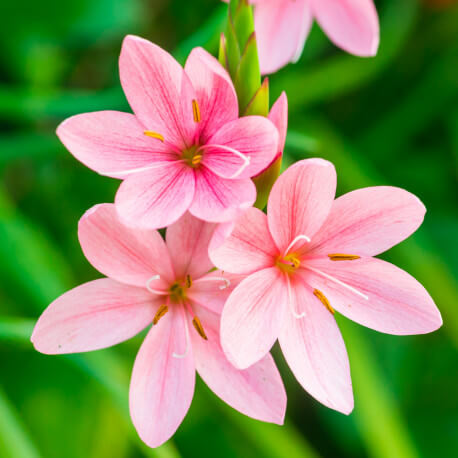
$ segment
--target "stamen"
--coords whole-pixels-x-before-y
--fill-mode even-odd
[[[181,359],[185,358],[188,355],[189,351],[190,344],[189,341],[188,326],[189,325],[185,324],[185,329],[186,347],[185,352],[182,354],[177,353],[173,352],[172,355],[174,358]]]
[[[335,313],[335,311],[330,304],[329,301],[321,291],[317,289],[314,289],[313,293],[323,304],[328,310],[330,313],[334,315]]]
[[[288,290],[288,301],[290,309],[295,319],[300,319],[306,316],[305,312],[298,314],[296,311],[293,303],[292,292],[291,284],[290,279],[288,275],[286,275]]]
[[[153,325],[156,325],[163,316],[167,313],[169,309],[167,305],[161,305],[155,315],[153,319]]]
[[[250,160],[251,158],[243,154],[237,150],[227,146],[214,144],[215,145],[209,144],[201,146],[199,150],[203,150],[211,148],[218,148],[231,153],[237,156],[243,160],[244,162],[242,165],[232,176],[228,177],[229,179],[233,179],[239,176],[250,164]]]
[[[328,257],[333,261],[340,261],[355,260],[360,259],[360,256],[356,255],[352,255],[336,253],[334,254],[328,254]]]
[[[197,100],[192,100],[193,117],[195,122],[198,123],[201,121],[201,117],[200,110]]]
[[[198,165],[201,161],[203,156],[201,154],[197,154],[194,156],[193,157],[191,161],[191,164],[194,166]]]
[[[302,240],[304,240],[309,243],[311,242],[311,240],[308,236],[301,234],[297,236],[296,236],[291,243],[290,243],[285,251],[283,256],[286,256],[287,254],[297,241]]]
[[[160,140],[162,142],[164,142],[164,136],[159,133],[152,131],[144,131],[144,135],[148,136],[149,137]]]
[[[192,284],[192,280],[190,275],[188,275],[190,274],[186,275],[186,279],[185,283],[187,288],[191,288]]]
[[[339,285],[351,291],[366,300],[369,300],[369,297],[356,289],[337,279],[319,270],[309,266],[310,265],[304,265],[303,268],[310,270]]]
[[[160,279],[160,275],[153,275],[146,283],[146,287],[148,291],[154,294],[161,295],[167,295],[168,293],[167,291],[159,290],[158,290],[151,288],[151,282],[155,281],[159,279]]]
[[[205,340],[208,340],[203,327],[198,317],[196,316],[195,315],[192,322],[194,326],[194,327],[199,335]]]
[[[223,290],[229,287],[231,283],[230,280],[224,277],[220,276],[212,276],[210,277],[204,277],[200,278],[193,283],[200,283],[204,281],[221,281],[225,283],[225,284],[218,287],[220,288],[218,289]]]

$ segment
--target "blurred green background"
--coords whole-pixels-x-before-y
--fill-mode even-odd
[[[444,328],[428,336],[396,337],[379,334],[338,318],[350,356],[355,396],[355,412],[347,417],[323,407],[307,395],[293,379],[279,353],[274,353],[284,376],[289,398],[285,427],[261,424],[230,410],[199,381],[191,410],[172,441],[153,451],[139,441],[128,417],[127,390],[130,371],[142,335],[113,349],[82,355],[51,357],[35,353],[28,339],[34,322],[49,302],[71,287],[100,276],[83,257],[77,241],[76,225],[81,214],[95,203],[112,201],[118,182],[93,173],[74,159],[59,143],[54,132],[58,123],[69,115],[102,109],[129,110],[118,82],[117,60],[123,35],[131,33],[143,36],[170,50],[182,63],[192,46],[202,45],[214,53],[225,16],[225,6],[216,0],[50,0],[13,2],[5,0],[0,5],[0,310],[0,458],[233,457],[458,457],[458,364],[457,249],[458,63],[458,3],[444,0],[377,0],[381,23],[381,49],[376,59],[357,59],[333,47],[315,25],[300,62],[270,77],[272,100],[285,88],[290,102],[290,126],[284,165],[301,158],[319,156],[335,162],[339,178],[339,194],[364,186],[389,184],[403,187],[419,196],[429,208],[425,222],[417,234],[383,256],[417,277],[431,293],[444,317]]]

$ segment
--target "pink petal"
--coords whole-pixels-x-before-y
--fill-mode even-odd
[[[334,167],[330,162],[320,159],[308,159],[299,162],[288,168],[277,180],[272,189],[268,203],[268,222],[271,234],[281,252],[285,251],[294,238],[300,235],[304,235],[312,239],[327,218],[333,202],[336,186],[336,173]]]
[[[422,334],[434,331],[442,325],[442,320],[439,312],[433,301],[423,286],[407,273],[391,264],[381,260],[372,258],[363,258],[359,260],[334,262],[327,259],[315,259],[307,261],[307,265],[326,273],[341,282],[357,290],[359,294],[309,270],[304,270],[303,277],[307,283],[323,292],[334,308],[347,317],[363,325],[381,332],[399,335]]]
[[[177,154],[172,152],[160,141],[144,135],[144,128],[132,114],[113,111],[102,111],[73,116],[60,124],[57,130],[57,135],[70,152],[82,163],[100,174],[116,178],[125,178],[129,171],[150,166],[157,162],[173,160]]]
[[[147,40],[131,35],[124,39],[119,62],[121,84],[131,107],[145,129],[161,134],[167,142],[181,149],[191,144],[196,130],[196,124],[193,119],[193,111],[192,100],[196,98],[192,85],[183,69],[170,54]]]
[[[175,432],[181,423],[189,408],[193,397],[195,381],[195,368],[192,349],[189,340],[186,336],[188,331],[183,308],[172,308],[150,331],[140,349],[134,364],[130,386],[129,403],[132,420],[141,439],[150,447],[157,447],[169,439]],[[183,355],[188,347],[186,357],[173,357],[174,353]]]
[[[327,220],[313,241],[310,248],[312,253],[330,254],[337,253],[371,256],[376,255],[387,250],[411,235],[422,223],[426,209],[418,198],[412,194],[400,188],[379,186],[361,189],[348,193],[335,200]]]
[[[281,153],[283,152],[285,145],[287,132],[288,122],[288,103],[286,93],[282,92],[280,96],[273,105],[271,109],[268,117],[276,127],[279,134],[278,148],[278,152]]]
[[[278,250],[271,236],[268,228],[266,215],[258,209],[253,207],[248,209],[237,219],[234,227],[229,237],[217,248],[210,250],[210,256],[214,264],[222,270],[233,273],[242,274],[250,274],[254,272],[274,265],[276,256],[278,256]]]
[[[192,287],[187,291],[187,295],[192,302],[198,304],[198,305],[218,314],[221,314],[228,297],[235,288],[246,276],[230,274],[226,272],[214,271],[205,275],[192,283]]]
[[[276,267],[262,270],[251,275],[241,282],[230,295],[223,310],[221,324],[221,342],[226,355],[235,366],[240,369],[245,369],[261,359],[268,353],[277,338],[281,326],[284,309],[287,303],[287,290],[284,279]]]
[[[199,374],[212,391],[233,408],[248,416],[258,420],[279,424],[283,424],[286,407],[286,394],[280,375],[273,359],[269,354],[249,368],[241,371],[236,369],[226,358],[220,345],[219,326],[219,317],[215,314],[204,309],[195,307],[195,311],[203,326],[208,340],[204,340],[195,332],[191,332],[191,337],[195,358],[196,368]]]
[[[202,164],[218,175],[225,178],[248,178],[254,176],[266,168],[276,156],[278,151],[278,132],[273,123],[265,117],[255,116],[247,116],[235,120],[224,125],[209,139],[204,151]]]
[[[372,0],[312,0],[313,13],[320,25],[329,37],[336,45],[353,54],[360,56],[374,56],[377,52],[379,41],[379,25],[377,13]]]
[[[154,285],[155,289],[162,289],[167,287],[174,278],[174,273],[167,248],[160,234],[154,230],[134,230],[122,224],[113,204],[100,204],[87,211],[79,221],[78,232],[79,240],[85,256],[96,269],[107,276],[123,283],[145,287],[148,280],[155,275],[162,277],[156,281]]]
[[[34,329],[31,340],[38,351],[47,354],[60,354],[90,351],[108,347],[129,339],[134,336],[151,323],[158,306],[158,299],[145,289],[121,284],[113,280],[105,278],[83,284],[65,293],[50,304],[40,317]]]
[[[204,167],[195,171],[195,192],[194,199],[189,209],[192,214],[198,218],[211,222],[222,222],[232,220],[238,213],[239,209],[250,207],[255,202],[256,196],[256,187],[250,179],[230,180],[223,179]]]
[[[193,169],[177,161],[168,163],[163,163],[156,168],[129,176],[120,186],[115,199],[116,208],[123,222],[129,226],[152,229],[166,227],[179,219],[190,206],[194,196],[195,181]]]
[[[232,82],[227,72],[215,58],[202,48],[199,47],[192,50],[186,62],[185,71],[192,83],[195,90],[201,116],[201,121],[199,125],[201,143],[205,143],[211,135],[226,123],[238,118],[238,102],[236,93]]]
[[[215,224],[207,223],[196,218],[187,212],[176,222],[167,229],[166,236],[167,245],[174,267],[176,278],[184,279],[187,274],[193,279],[197,279],[214,267],[208,256],[208,246],[215,228]]]
[[[306,287],[296,275],[292,280],[292,305],[295,309],[295,313],[306,313],[302,318],[296,318],[290,310],[285,313],[284,324],[280,333],[279,340],[282,351],[288,364],[298,381],[308,393],[327,406],[346,414],[350,413],[353,408],[353,400],[352,387],[349,364],[344,342],[334,318],[330,312],[313,294],[311,289]]]
[[[302,52],[304,44],[312,23],[312,17],[308,0],[296,0],[294,1],[271,1],[257,2],[255,9],[255,25],[261,70],[262,74],[267,74],[274,73],[289,62],[294,62],[298,60]]]

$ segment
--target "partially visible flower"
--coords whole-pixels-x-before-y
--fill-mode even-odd
[[[379,24],[376,10],[372,0],[251,0],[255,7],[255,24],[261,69],[263,74],[273,73],[288,63],[297,61],[301,55],[307,37],[314,19],[318,22],[328,36],[336,45],[353,54],[360,56],[375,56],[379,43]]]
[[[336,174],[332,163],[319,159],[311,159],[298,162],[279,177],[270,194],[267,216],[255,208],[247,210],[236,222],[232,233],[220,247],[209,252],[214,264],[226,272],[248,275],[232,292],[224,307],[221,323],[222,346],[230,360],[239,368],[248,367],[266,354],[278,337],[285,358],[297,379],[308,392],[323,404],[347,414],[353,409],[353,397],[348,359],[344,343],[334,317],[334,309],[356,322],[381,332],[400,335],[428,333],[442,326],[441,316],[429,294],[413,277],[391,264],[373,257],[402,241],[416,230],[423,220],[425,208],[418,198],[404,190],[392,187],[372,187],[353,191],[334,200],[336,185]]]
[[[207,384],[222,400],[246,415],[260,420],[282,424],[286,405],[286,396],[282,382],[272,357],[268,355],[248,369],[239,371],[228,362],[220,346],[219,330],[221,309],[229,293],[239,281],[238,277],[211,270],[213,266],[208,257],[208,245],[214,226],[199,220],[187,213],[167,230],[165,243],[157,231],[133,230],[120,223],[113,204],[102,204],[88,211],[79,222],[79,237],[82,248],[87,258],[97,269],[108,277],[83,284],[62,295],[47,308],[38,321],[31,338],[36,350],[46,354],[58,354],[90,351],[111,346],[132,337],[153,322],[135,360],[130,387],[130,409],[133,422],[142,440],[152,447],[159,446],[173,435],[187,413],[193,396],[196,370]]]
[[[219,222],[232,219],[237,209],[251,206],[256,198],[256,189],[250,178],[262,171],[272,160],[277,153],[278,135],[274,125],[266,118],[258,116],[238,117],[237,95],[230,78],[218,61],[200,47],[192,51],[183,70],[173,57],[159,47],[141,38],[129,36],[124,41],[119,62],[121,83],[134,114],[111,111],[104,111],[73,116],[62,123],[57,130],[59,138],[76,158],[100,174],[124,180],[117,193],[115,202],[118,213],[125,224],[142,228],[160,228],[171,224],[188,210],[195,216],[206,221]]]

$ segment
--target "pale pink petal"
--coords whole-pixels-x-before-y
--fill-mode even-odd
[[[370,256],[376,255],[387,250],[402,241],[416,231],[423,221],[426,210],[424,206],[416,196],[400,188],[379,186],[361,189],[348,193],[335,200],[327,220],[311,244],[310,248],[311,254],[320,253],[325,255],[336,253]]]
[[[308,260],[306,264],[347,285],[352,289],[345,287],[315,272],[305,269],[302,276],[312,288],[316,288],[323,292],[333,307],[347,317],[363,325],[381,332],[398,335],[421,334],[431,332],[439,328],[442,324],[441,316],[432,299],[422,285],[406,272],[387,262],[372,258],[362,258],[358,260],[333,262],[328,259],[318,259]]]
[[[283,424],[286,407],[286,393],[279,372],[272,357],[269,353],[257,363],[245,370],[238,370],[227,360],[220,345],[219,326],[219,316],[200,307],[195,307],[194,309],[202,324],[208,340],[204,340],[197,332],[191,332],[191,339],[194,351],[196,368],[199,374],[212,391],[233,408],[248,416],[258,420],[279,424]]]
[[[268,222],[271,234],[281,252],[285,251],[296,236],[302,235],[312,239],[318,231],[327,217],[332,206],[336,187],[336,173],[334,167],[330,162],[320,159],[306,159],[298,162],[286,170],[277,180],[272,189],[268,202]],[[307,243],[302,240],[302,244]]]
[[[268,228],[266,215],[259,209],[253,207],[246,210],[236,221],[231,233],[219,247],[210,249],[210,257],[214,264],[223,271],[240,274],[250,274],[261,269],[273,266],[278,255],[278,250],[271,236]]]
[[[235,288],[246,276],[242,275],[236,275],[225,272],[222,272],[217,270],[207,274],[192,283],[192,287],[187,292],[187,296],[195,303],[218,314],[221,314],[228,297]]]
[[[288,103],[286,93],[282,91],[282,93],[273,105],[269,113],[268,119],[269,118],[277,129],[279,134],[278,149],[278,153],[282,153],[284,149],[285,145],[287,132],[288,122]]]
[[[196,94],[201,116],[201,120],[198,127],[200,131],[200,142],[205,143],[211,135],[226,123],[238,118],[238,102],[236,93],[232,82],[227,72],[215,58],[202,48],[199,47],[192,50],[186,62],[185,71],[192,83]]]
[[[171,309],[149,332],[139,351],[134,364],[130,386],[129,399],[130,411],[133,423],[141,439],[150,447],[157,447],[169,439],[175,432],[181,423],[189,408],[193,397],[195,381],[195,368],[192,348],[190,344],[184,309],[179,306]]]
[[[151,166],[156,163],[176,159],[177,154],[173,152],[161,141],[144,135],[144,128],[132,114],[113,111],[102,111],[73,116],[61,123],[57,130],[57,135],[73,156],[87,166],[100,174],[123,179],[133,171]]]
[[[158,46],[144,39],[129,35],[124,40],[119,61],[120,79],[126,96],[135,114],[146,130],[154,131],[162,135],[167,142],[181,148],[191,145],[196,128],[193,118],[193,111],[192,100],[196,97],[190,81],[183,69],[172,56]]]
[[[166,236],[167,245],[174,267],[176,278],[184,279],[186,275],[190,275],[193,280],[199,278],[214,267],[208,256],[208,246],[215,228],[215,224],[205,222],[196,218],[187,211],[181,218],[167,229]]]
[[[35,348],[41,353],[50,354],[60,354],[90,351],[108,347],[129,339],[134,336],[151,323],[158,306],[158,298],[150,293],[145,289],[122,284],[110,279],[105,278],[89,282],[79,286],[65,293],[50,304],[40,317],[34,329],[31,339]]]
[[[128,226],[153,229],[164,227],[178,220],[190,206],[194,196],[195,180],[193,170],[184,164],[176,162],[164,163],[159,167],[129,176],[120,186],[115,199],[116,208],[123,222]]]
[[[194,199],[189,209],[192,214],[198,218],[211,222],[224,222],[233,219],[238,213],[239,209],[250,207],[255,202],[256,196],[256,187],[250,179],[230,180],[223,179],[204,167],[195,171],[195,192]]]
[[[255,26],[261,70],[262,74],[269,74],[275,72],[288,63],[297,61],[301,54],[312,23],[312,17],[308,0],[282,1],[270,1],[256,2],[255,11]]]
[[[276,267],[262,270],[251,275],[241,282],[230,295],[223,310],[221,324],[221,339],[223,348],[227,357],[238,369],[245,369],[261,359],[267,354],[276,340],[281,327],[282,321],[288,298],[286,283],[280,271]]]
[[[278,131],[272,122],[265,117],[257,116],[247,116],[235,120],[224,125],[213,135],[209,138],[208,143],[204,150],[202,164],[218,175],[225,178],[248,178],[254,176],[266,168],[276,156],[278,151]]]
[[[312,5],[313,13],[320,25],[328,36],[336,45],[350,53],[360,56],[374,56],[377,52],[379,41],[379,23],[376,9],[372,0],[312,0]]]
[[[174,278],[174,273],[167,248],[160,234],[155,230],[148,230],[132,229],[122,224],[113,204],[101,204],[93,207],[84,214],[78,223],[78,236],[83,252],[91,264],[100,272],[109,277],[124,283],[145,287],[149,279],[156,275],[161,275],[154,285],[155,289],[165,289]]]
[[[292,302],[290,306],[296,314],[305,314],[301,319],[294,316],[291,310],[286,312],[279,338],[281,348],[288,364],[298,381],[308,393],[325,405],[346,414],[350,413],[353,408],[353,401],[352,386],[348,358],[343,339],[333,316],[329,310],[313,295],[313,291],[304,284],[296,275],[291,278]]]

